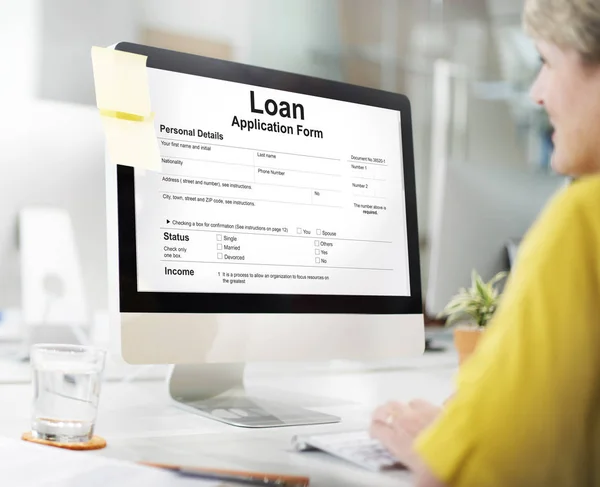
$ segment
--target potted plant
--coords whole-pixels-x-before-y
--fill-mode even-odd
[[[483,331],[491,319],[497,307],[500,297],[500,292],[496,286],[508,273],[502,272],[495,275],[487,284],[475,270],[473,270],[471,279],[471,287],[467,289],[461,288],[458,294],[452,298],[440,315],[441,318],[447,317],[446,325],[450,326],[460,323],[454,330],[454,343],[459,355],[459,364],[463,363],[474,351]]]

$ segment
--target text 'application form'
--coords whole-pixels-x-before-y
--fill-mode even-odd
[[[219,80],[149,69],[149,78],[152,102],[157,114],[155,122],[162,162],[162,173],[135,171],[138,291],[351,295],[410,295],[400,122],[401,112]]]

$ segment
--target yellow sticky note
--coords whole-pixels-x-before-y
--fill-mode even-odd
[[[161,160],[152,117],[143,121],[131,121],[105,115],[101,115],[102,122],[107,142],[107,147],[110,161],[115,164],[161,172]]]
[[[149,90],[146,64],[147,56],[92,46],[92,59],[97,105],[99,109],[106,138],[109,160],[114,164],[161,172],[162,166],[154,126]]]
[[[91,52],[97,103],[98,109],[117,111],[145,117],[151,114],[151,106],[146,66],[147,56],[140,55],[94,46]]]

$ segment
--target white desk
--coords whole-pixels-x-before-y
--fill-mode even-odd
[[[105,450],[81,454],[96,454],[136,461],[140,460],[305,475],[309,476],[313,487],[391,486],[411,485],[407,472],[371,473],[319,452],[298,453],[292,450],[290,441],[293,434],[365,428],[374,407],[390,399],[407,400],[418,396],[440,404],[450,394],[457,361],[453,351],[441,353],[431,353],[419,358],[365,367],[348,363],[336,363],[329,366],[281,364],[277,366],[256,366],[248,381],[249,387],[273,389],[301,399],[301,405],[343,417],[342,423],[333,425],[250,430],[231,427],[186,412],[169,403],[164,380],[147,380],[123,383],[108,380],[103,386],[97,432],[106,438],[109,445]],[[0,389],[0,435],[17,438],[29,428],[31,388],[27,382],[3,384]]]

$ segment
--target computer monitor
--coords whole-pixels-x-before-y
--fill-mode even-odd
[[[288,409],[246,396],[243,387],[243,363],[268,361],[385,360],[424,352],[424,325],[421,296],[414,169],[410,105],[403,95],[128,43],[118,43],[114,49],[146,56],[151,101],[163,172],[153,172],[107,163],[110,288],[111,317],[120,330],[120,351],[127,362],[137,364],[175,364],[169,380],[169,392],[175,401],[221,421],[251,427],[338,421],[334,417]]]
[[[68,212],[83,279],[85,305],[90,321],[78,323],[83,326],[89,325],[95,312],[105,313],[107,309],[105,198],[104,175],[105,171],[104,136],[96,107],[40,100],[19,100],[13,109],[8,101],[7,110],[9,116],[0,131],[0,142],[3,148],[0,158],[1,203],[0,208],[0,309],[21,310],[20,317],[25,320],[37,303],[28,301],[21,291],[23,279],[21,265],[23,245],[31,243],[19,240],[19,220],[22,210],[32,207],[53,209]],[[0,338],[20,340],[22,329],[2,327]],[[52,238],[56,241],[58,229],[54,227],[54,235],[48,235],[46,242]],[[36,239],[39,246],[44,248],[44,239]],[[45,307],[41,301],[38,306]]]
[[[550,198],[565,184],[565,179],[552,173],[543,173],[528,167],[495,167],[462,163],[448,163],[441,173],[443,180],[439,186],[440,190],[432,195],[432,216],[430,224],[430,254],[428,282],[425,302],[427,315],[437,316],[461,287],[469,287],[473,268],[486,280],[492,278],[498,271],[509,271],[514,258],[518,257],[515,246],[526,233]]]

